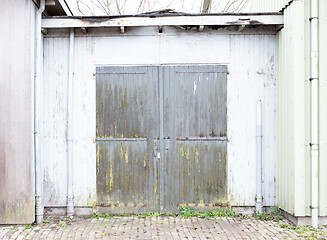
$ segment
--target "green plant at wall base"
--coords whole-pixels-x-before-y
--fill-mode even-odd
[[[51,222],[55,220],[55,217],[50,217],[48,218],[42,222],[46,223],[46,224]]]
[[[168,211],[166,214],[166,216],[175,216],[175,214]]]
[[[279,222],[282,218],[282,213],[279,208],[278,206],[275,206],[271,207],[271,212],[266,211],[262,213],[256,212],[255,211],[254,218],[265,221],[268,220],[273,220],[277,222]]]
[[[31,229],[35,229],[34,228],[31,224],[27,224],[26,226],[25,224],[25,230]]]
[[[179,210],[180,210],[180,212],[179,216],[186,218],[194,217],[198,214],[194,211],[194,209],[190,207],[181,206]]]
[[[142,218],[151,217],[149,218],[154,217],[160,216],[160,213],[156,212],[146,212],[148,213],[143,213],[136,215]]]
[[[113,214],[107,213],[105,214],[100,214],[96,215],[97,220],[98,219],[101,218],[110,218],[114,216]]]
[[[184,206],[180,207],[180,213],[177,215],[184,218],[187,218],[198,217],[206,219],[222,217],[234,217],[238,215],[230,209],[226,208],[218,208],[217,210],[202,212],[196,212],[193,208],[189,207],[185,207]]]
[[[275,219],[279,219],[278,220],[282,219],[282,213],[278,205],[275,205],[271,207],[271,215],[275,217]]]

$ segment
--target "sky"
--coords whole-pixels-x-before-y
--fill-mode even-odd
[[[195,13],[201,12],[201,8],[203,3],[203,0],[66,0],[74,14],[75,15],[109,15],[130,14],[134,14],[147,12],[160,10],[165,9],[173,9],[178,12]],[[232,12],[249,11],[251,8],[251,2],[254,0],[213,0],[212,5],[211,12]],[[78,10],[77,3],[78,1],[82,13]],[[109,7],[103,6],[109,2]]]

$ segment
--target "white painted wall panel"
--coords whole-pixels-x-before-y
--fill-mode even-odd
[[[67,144],[66,140],[67,128],[67,90],[68,68],[69,38],[45,38],[44,43],[44,127],[44,145],[43,149],[45,181],[44,182],[44,201],[45,206],[65,206],[66,202],[67,188]],[[77,206],[93,205],[95,194],[95,173],[96,169],[95,152],[95,94],[94,59],[93,55],[94,45],[93,37],[84,37],[82,38],[75,38],[75,57],[74,66],[75,70],[74,77],[73,128],[74,148],[73,146],[74,164],[74,191],[75,197],[74,201]]]
[[[275,87],[274,68],[275,36],[233,35],[231,37],[229,75],[228,80],[228,138],[229,136],[228,154],[229,192],[230,200],[232,205],[249,206],[255,205],[256,167],[256,102],[262,99],[263,127],[263,187],[264,201],[265,205],[273,205],[275,202],[275,185],[274,181],[275,171]]]
[[[247,206],[253,206],[255,198],[255,126],[256,102],[259,98],[263,100],[264,126],[263,150],[264,162],[264,200],[266,205],[273,205],[275,201],[275,90],[274,63],[275,35],[245,35],[217,32],[213,31],[208,35],[196,32],[179,31],[174,30],[160,36],[157,34],[141,36],[138,30],[138,36],[108,36],[94,37],[80,36],[75,38],[74,115],[74,183],[75,204],[81,206],[90,206],[95,202],[96,184],[96,156],[94,139],[95,135],[95,80],[94,75],[95,65],[137,65],[198,63],[203,64],[207,63],[227,64],[229,69],[228,82],[228,136],[229,140],[228,149],[228,197],[232,205]],[[48,36],[45,42],[45,53],[52,52],[53,56],[49,54],[45,54],[45,80],[49,90],[43,95],[48,99],[45,103],[46,115],[51,116],[55,113],[60,116],[47,118],[44,127],[54,129],[48,130],[49,138],[44,149],[49,162],[44,170],[52,173],[46,176],[46,197],[48,204],[59,205],[64,204],[66,200],[66,146],[65,135],[67,119],[66,98],[65,83],[62,76],[65,75],[67,80],[68,37],[63,38]],[[50,171],[54,167],[60,168],[60,174]],[[53,202],[49,202],[52,193]]]
[[[229,62],[229,35],[213,35],[194,33],[196,34],[184,34],[176,36],[164,36],[160,37],[160,63],[166,64],[185,63],[183,64],[205,63],[210,64],[225,63],[225,64]]]
[[[66,202],[67,188],[67,146],[66,142],[67,126],[67,89],[68,67],[69,43],[68,38],[44,38],[44,66],[43,97],[44,101],[43,112],[43,131],[44,138],[42,151],[42,155],[44,166],[44,202],[45,206],[65,206]]]
[[[148,65],[159,64],[159,36],[144,36],[124,37],[116,36],[114,37],[100,37],[95,39],[95,64],[100,65],[112,64],[116,65],[133,64],[137,65],[139,64]]]
[[[74,78],[74,89],[73,96],[74,100],[73,104],[74,148],[74,193],[75,197],[74,202],[77,206],[92,206],[95,199],[96,187],[96,154],[95,139],[96,113],[95,96],[95,78],[93,74],[95,70],[93,56],[94,50],[93,37],[77,37],[75,40],[75,63],[74,67],[75,71]]]

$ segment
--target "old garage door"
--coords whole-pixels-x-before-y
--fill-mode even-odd
[[[96,67],[97,125],[97,204],[99,211],[118,213],[154,211],[177,211],[180,206],[190,206],[203,210],[221,205],[226,203],[227,186],[226,179],[226,151],[227,147],[226,128],[227,67],[218,65],[202,65],[198,66],[176,66]]]

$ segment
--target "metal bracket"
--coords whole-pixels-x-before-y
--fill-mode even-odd
[[[41,28],[41,32],[45,35],[49,34],[48,33],[47,29],[45,28]]]
[[[314,19],[319,19],[319,17],[310,17],[309,20],[310,21]]]
[[[319,80],[319,78],[309,78],[309,81],[315,80]]]
[[[198,32],[202,32],[204,28],[204,25],[199,25],[197,28]]]
[[[319,146],[319,144],[317,143],[309,143],[309,146]]]
[[[241,24],[238,28],[238,32],[241,32],[246,26],[244,23],[242,26]]]
[[[256,197],[255,200],[257,203],[262,203],[263,201],[263,197],[260,198]]]
[[[84,35],[85,34],[88,32],[88,29],[84,27],[81,27],[81,31]]]
[[[311,208],[309,209],[319,209],[319,207],[308,206]]]

